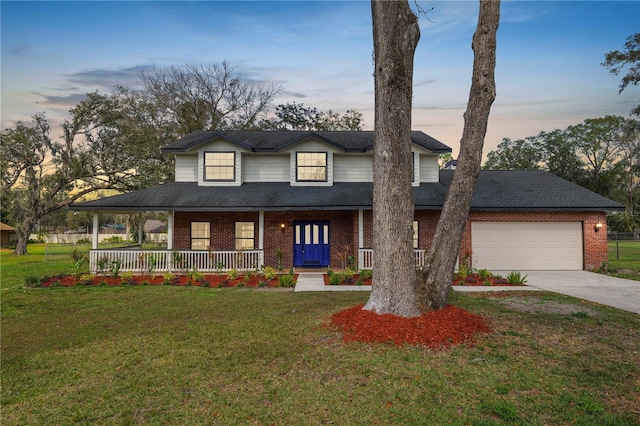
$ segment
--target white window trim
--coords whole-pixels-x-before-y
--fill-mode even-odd
[[[241,167],[242,161],[241,162],[242,153],[237,150],[221,149],[217,150],[208,149],[199,151],[198,156],[198,186],[240,186],[242,183],[241,179],[242,173]],[[204,165],[205,157],[205,153],[214,153],[216,152],[226,153],[233,152],[235,155],[235,175],[233,181],[226,181],[206,180],[204,179],[205,169]]]
[[[290,155],[290,171],[291,169],[290,182],[291,186],[333,186],[333,152],[329,150],[328,151],[310,150],[299,150],[297,151],[292,151]],[[297,153],[325,153],[327,157],[326,171],[327,175],[327,181],[297,181]]]

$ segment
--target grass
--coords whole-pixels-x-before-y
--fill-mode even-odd
[[[617,242],[608,242],[608,254],[609,258],[608,267],[611,275],[637,280],[640,280],[640,241],[619,241]]]
[[[2,425],[47,424],[272,424],[276,425],[367,424],[435,424],[486,425],[521,424],[640,425],[640,316],[546,292],[513,297],[539,298],[540,303],[567,304],[580,315],[549,313],[525,313],[510,309],[506,298],[452,293],[451,302],[490,319],[495,331],[478,339],[476,346],[460,346],[445,352],[434,352],[418,347],[397,348],[390,345],[344,344],[336,333],[323,327],[331,313],[367,300],[366,292],[294,293],[289,289],[270,290],[156,286],[26,289],[19,274],[36,270],[35,254],[18,260],[2,255],[2,337]],[[52,274],[63,265],[37,266],[38,272]]]

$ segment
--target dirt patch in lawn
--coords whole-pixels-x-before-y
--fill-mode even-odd
[[[501,303],[508,308],[520,312],[529,313],[558,314],[580,316],[597,316],[598,314],[595,310],[572,303],[564,303],[541,298],[539,292],[529,291],[506,291],[502,292],[483,292],[470,294],[471,297],[484,298],[499,299]]]
[[[506,297],[500,301],[508,308],[516,311],[528,313],[560,314],[567,315],[580,315],[597,316],[597,312],[589,308],[581,306],[553,301],[544,300],[534,297]]]

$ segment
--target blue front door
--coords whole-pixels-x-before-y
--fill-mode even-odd
[[[294,222],[294,266],[298,267],[303,266],[314,267],[325,266],[329,266],[330,255],[329,234],[329,223],[326,221],[302,221],[298,222]]]

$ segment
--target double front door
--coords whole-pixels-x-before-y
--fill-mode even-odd
[[[294,266],[299,267],[320,267],[329,266],[330,259],[329,228],[329,221],[296,221],[294,224]]]

